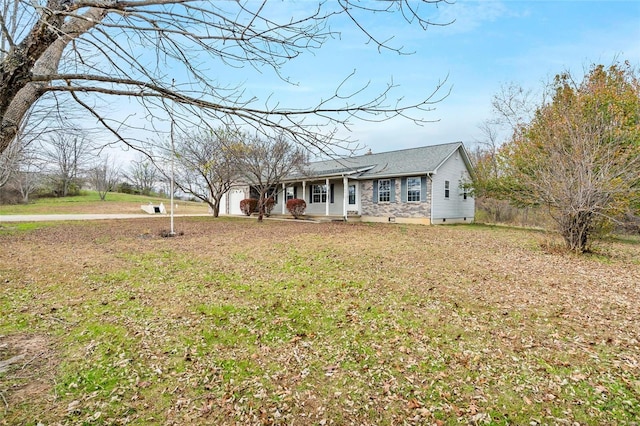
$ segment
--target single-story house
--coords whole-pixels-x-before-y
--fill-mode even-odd
[[[474,200],[462,184],[469,182],[472,168],[468,154],[461,142],[451,143],[334,159],[309,163],[303,172],[290,175],[279,184],[275,195],[276,203],[271,214],[287,214],[286,201],[293,198],[303,198],[307,204],[306,216],[322,216],[371,222],[387,222],[433,224],[473,222],[475,207]],[[248,186],[231,189],[222,206],[222,211],[231,214],[241,214],[239,207],[240,200],[249,197],[250,190]]]

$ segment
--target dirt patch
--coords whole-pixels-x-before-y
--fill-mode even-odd
[[[57,362],[52,343],[46,336],[30,334],[13,334],[15,335],[0,336],[0,397],[4,412],[11,406],[19,405],[35,397],[39,397],[50,390],[53,385],[54,372]]]

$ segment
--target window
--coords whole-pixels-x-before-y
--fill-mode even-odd
[[[278,201],[278,190],[276,186],[272,186],[267,189],[264,193],[264,197],[267,198],[273,198],[275,203],[279,202]],[[251,187],[250,190],[250,197],[248,198],[259,199],[260,197],[260,187]]]
[[[467,187],[463,187],[463,198],[465,201],[468,197],[468,189]]]
[[[418,177],[413,177],[411,178],[407,178],[407,201],[412,202],[417,202],[421,201],[420,196],[421,198],[421,179]]]
[[[285,196],[286,201],[295,198],[295,187],[287,187],[286,190],[286,198]]]
[[[272,186],[274,187],[270,187],[266,194],[267,198],[273,198],[274,201],[277,205],[278,201],[278,190],[276,186]]]
[[[449,181],[445,181],[444,184],[444,196],[447,200],[449,198],[450,194],[450,183]]]
[[[249,198],[255,199],[259,199],[260,195],[258,194],[260,194],[259,190],[255,187],[251,186],[253,187],[250,187],[250,194]]]
[[[327,198],[327,186],[325,185],[312,185],[312,203],[322,203],[326,202]]]
[[[356,203],[356,186],[354,185],[349,185],[348,190],[348,204],[351,205],[355,205]]]
[[[391,198],[391,183],[390,179],[382,179],[378,181],[378,202],[390,202]]]

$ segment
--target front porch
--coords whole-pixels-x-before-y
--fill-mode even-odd
[[[305,216],[325,221],[342,220],[359,220],[360,212],[360,189],[357,181],[351,180],[346,175],[338,178],[313,179],[282,183],[271,215],[290,216],[286,208],[286,202],[291,199],[303,199],[306,203]]]

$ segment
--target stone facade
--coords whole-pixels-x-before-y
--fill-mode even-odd
[[[280,190],[293,188],[293,197],[304,199],[307,204],[306,214],[310,216],[323,216],[340,218],[346,215],[355,220],[378,222],[387,222],[433,224],[440,223],[473,222],[475,205],[473,197],[460,191],[460,184],[468,181],[471,170],[471,163],[461,141],[380,153],[326,160],[310,163],[305,173],[293,175],[280,184]],[[232,207],[239,205],[239,199],[250,196],[249,187],[233,189],[228,196]],[[275,213],[286,214],[286,195],[282,190],[280,196],[276,197]],[[378,183],[382,183],[383,197],[394,201],[386,202],[374,202],[374,192],[379,193]],[[390,195],[388,184],[392,182],[394,187]],[[312,203],[312,191],[315,191],[316,202]],[[417,182],[414,178],[419,178],[419,198]],[[353,186],[356,190],[354,204]],[[408,201],[409,197],[420,201]],[[326,186],[326,200],[323,199],[325,191]]]
[[[400,183],[400,179],[395,179],[395,202],[383,202],[373,203],[373,180],[369,180],[360,182],[360,211],[362,216],[371,217],[378,217],[386,221],[389,218],[430,218],[431,200],[431,179],[427,179],[427,200],[424,202],[401,202]]]

